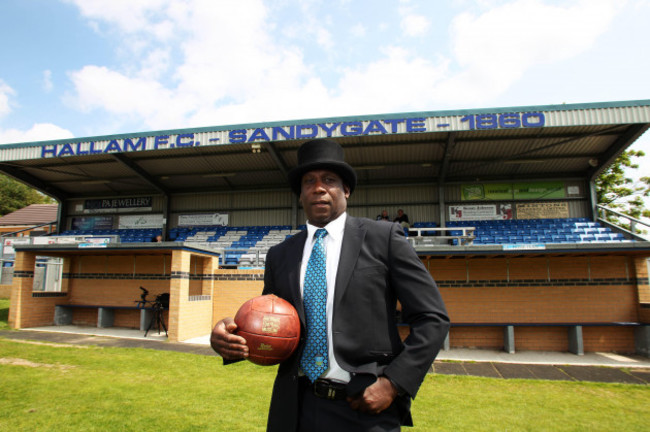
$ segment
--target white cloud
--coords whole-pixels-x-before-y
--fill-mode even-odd
[[[331,81],[336,84],[330,90],[323,85],[323,78],[333,70],[320,71],[305,63],[302,52],[310,46],[303,39],[308,38],[327,51],[334,43],[328,30],[314,25],[310,31],[303,31],[315,17],[308,7],[295,35],[300,46],[281,45],[272,37],[269,13],[263,2],[216,2],[196,1],[182,13],[170,16],[175,32],[184,32],[185,38],[177,48],[182,53],[175,63],[163,48],[143,62],[138,71],[120,71],[101,66],[89,66],[70,74],[76,92],[68,98],[68,103],[86,111],[101,109],[125,118],[135,116],[154,129],[204,125],[350,114],[407,108],[415,103],[424,106],[432,97],[432,84],[443,76],[440,68],[425,59],[417,57],[398,47],[385,49],[382,58],[358,68],[336,68],[343,73]],[[413,35],[423,31],[429,22],[410,15],[405,18]],[[166,69],[173,78],[173,86],[162,78],[164,74],[150,71]],[[118,13],[109,12],[103,19],[120,20]],[[365,27],[354,27],[353,32],[364,33]],[[146,20],[148,14],[141,11],[135,13]],[[146,21],[139,24],[142,31],[148,28]],[[92,17],[99,18],[99,11],[93,10]],[[149,42],[150,51],[159,45]],[[144,37],[141,41],[146,44],[150,39]],[[90,14],[87,4],[84,10]]]
[[[170,52],[168,49],[160,48],[162,49],[153,49],[144,56],[139,68],[133,73],[143,79],[156,80],[162,79],[165,74],[170,70],[172,60]]]
[[[10,97],[14,95],[15,91],[0,78],[0,118],[4,117],[11,112]]]
[[[414,12],[414,8],[409,0],[401,0],[397,10],[400,17],[400,27],[403,33],[404,34],[410,37],[415,37],[424,36],[430,28],[430,21],[426,16]]]
[[[459,104],[475,103],[494,98],[522,77],[525,72],[537,66],[552,64],[577,56],[593,47],[599,37],[606,32],[623,2],[615,0],[580,0],[569,4],[562,2],[560,6],[551,5],[538,0],[518,0],[494,7],[479,15],[468,12],[462,13],[453,20],[451,27],[454,60],[460,68],[457,73],[439,85],[440,93],[447,100],[454,100]]]
[[[169,47],[160,45],[145,36],[138,40],[144,45],[139,51],[149,54],[134,71],[132,61],[128,70],[118,70],[98,65],[90,65],[69,74],[74,86],[74,92],[67,97],[67,104],[85,111],[101,109],[125,118],[137,117],[149,127],[158,129],[185,126],[188,121],[194,125],[199,121],[214,125],[219,119],[205,120],[218,112],[244,113],[244,106],[249,114],[240,117],[239,121],[264,120],[277,117],[280,112],[301,112],[303,103],[284,107],[288,100],[301,96],[326,93],[304,62],[300,51],[290,46],[278,46],[269,33],[267,10],[262,2],[215,2],[197,0],[183,12],[169,17],[169,22],[173,22],[173,32],[184,34],[183,42],[171,48],[181,53],[172,59]],[[329,32],[321,32],[318,37],[321,43],[328,45]],[[109,13],[104,18],[108,20],[119,20],[119,14]],[[138,26],[143,32],[149,27],[145,21]],[[141,11],[140,16],[146,20],[147,14]]]
[[[170,24],[166,16],[170,8],[176,14],[181,13],[185,2],[180,3],[169,0],[140,0],[136,1],[128,0],[64,0],[67,2],[76,5],[82,15],[96,22],[107,22],[117,26],[121,33],[128,34],[145,32],[164,40],[172,35]]]
[[[36,123],[29,130],[25,131],[14,129],[0,130],[0,143],[36,142],[41,141],[72,138],[74,136],[70,131],[50,123]]]
[[[141,2],[86,0],[74,0],[84,15],[130,41],[122,66],[88,65],[70,74],[75,91],[67,97],[67,103],[85,111],[104,110],[118,118],[133,120],[154,129],[337,115],[425,109],[443,106],[476,106],[502,94],[529,70],[539,65],[552,65],[587,51],[607,29],[620,3],[613,0],[582,0],[552,4],[538,0],[473,3],[474,8],[457,16],[450,24],[451,52],[447,57],[394,45],[382,50],[380,55],[358,67],[333,63],[327,71],[305,61],[305,56],[319,49],[332,56],[338,48],[327,25],[314,25],[319,20],[326,24],[331,17],[317,15],[313,2],[302,3],[293,11],[300,14],[294,25],[278,28],[268,4],[260,0],[243,2],[147,0]],[[403,1],[396,7],[405,35],[425,37],[431,25],[427,16],[415,13],[413,3]],[[358,24],[348,30],[354,35],[366,34],[365,26]],[[284,45],[276,38],[285,36]]]
[[[615,14],[616,1],[582,1],[572,6],[550,6],[538,0],[520,0],[491,10],[479,16],[463,13],[455,19],[452,28],[455,33],[455,52],[460,64],[472,66],[504,62],[506,67],[520,69],[541,63],[552,62],[570,57],[585,50],[594,44],[598,36],[605,32]]]
[[[400,25],[403,32],[407,35],[413,37],[425,35],[430,26],[430,22],[425,16],[412,14],[408,14],[402,18]]]
[[[289,87],[273,89],[269,88],[267,92],[260,92],[242,101],[225,105],[214,104],[200,110],[190,118],[189,123],[193,125],[221,125],[301,118],[302,119],[339,115],[343,115],[346,108],[335,104],[327,88],[317,79],[311,79],[300,85]]]
[[[47,93],[51,92],[53,89],[52,77],[52,73],[51,70],[44,70],[43,73],[43,77],[42,84],[43,90]]]
[[[317,28],[315,31],[316,36],[316,40],[319,46],[320,46],[327,50],[331,50],[333,48],[334,44],[331,33],[327,30],[323,28]]]
[[[350,31],[351,35],[355,38],[361,38],[365,36],[367,32],[367,30],[365,26],[361,23],[358,23],[351,27]]]
[[[384,57],[365,66],[361,69],[347,70],[341,80],[339,88],[340,95],[337,99],[338,104],[347,114],[366,113],[371,109],[373,113],[418,109],[422,109],[435,98],[434,86],[432,84],[440,80],[444,75],[444,68],[420,57],[414,56],[402,48],[396,47],[390,47],[384,50]]]
[[[36,123],[29,130],[9,129],[4,129],[0,127],[0,144],[37,141],[71,138],[74,135],[69,131],[53,124],[49,123]],[[11,97],[15,95],[15,91],[0,79],[0,118],[11,113]],[[47,73],[43,75],[47,78]]]
[[[183,100],[175,99],[172,91],[166,89],[159,83],[155,81],[136,77],[129,77],[105,67],[93,66],[86,66],[79,71],[71,72],[70,78],[75,87],[76,95],[67,97],[68,104],[86,112],[99,108],[104,109],[113,114],[126,117],[136,116],[152,127],[168,124],[178,125],[188,108]]]

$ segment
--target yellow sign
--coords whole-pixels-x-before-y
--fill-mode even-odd
[[[564,218],[569,218],[569,210],[567,202],[548,202],[546,203],[524,203],[516,204],[517,219],[541,219]]]

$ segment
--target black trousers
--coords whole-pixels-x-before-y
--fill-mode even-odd
[[[315,396],[308,386],[301,384],[300,389],[301,394],[299,412],[299,432],[400,432],[399,414],[394,404],[384,411],[377,415],[366,414],[353,410],[346,400],[330,400]]]

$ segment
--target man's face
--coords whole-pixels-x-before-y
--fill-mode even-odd
[[[328,170],[314,170],[304,174],[302,178],[300,199],[309,222],[318,227],[323,227],[340,216],[347,209],[347,200],[350,194],[349,187],[343,184],[341,177],[337,174]]]

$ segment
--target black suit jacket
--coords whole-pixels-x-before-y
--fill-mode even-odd
[[[352,375],[351,385],[384,374],[413,398],[443,343],[449,328],[449,321],[443,301],[433,279],[404,236],[403,228],[396,224],[347,216],[335,288],[332,324],[332,338],[334,353],[339,364]],[[267,253],[263,294],[274,294],[292,303],[298,312],[303,327],[301,343],[292,357],[280,365],[274,386],[268,422],[268,431],[279,432],[293,431],[297,428],[298,408],[298,383],[299,361],[304,343],[305,316],[300,290],[300,269],[307,233],[304,231],[269,249]],[[400,338],[396,320],[396,303],[399,299],[402,307],[402,321],[410,326],[410,334],[403,343]],[[406,397],[398,401],[403,415],[403,424],[410,424],[410,399]]]

